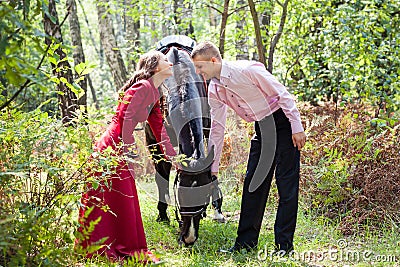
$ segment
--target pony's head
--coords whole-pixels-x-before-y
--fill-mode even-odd
[[[213,149],[206,158],[201,158],[197,160],[188,160],[181,165],[183,165],[178,174],[178,178],[179,182],[178,187],[178,196],[179,212],[181,216],[181,224],[178,242],[187,246],[193,245],[198,238],[200,220],[206,216],[206,210],[210,200],[212,184],[211,173],[210,167],[214,156]]]

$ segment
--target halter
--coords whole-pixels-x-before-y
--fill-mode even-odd
[[[204,204],[199,210],[195,211],[184,211],[186,212],[181,211],[181,206],[180,208],[179,202],[177,198],[177,186],[179,178],[179,174],[183,171],[182,170],[178,170],[177,174],[174,181],[174,185],[173,189],[175,202],[175,216],[178,223],[180,227],[182,226],[183,222],[179,217],[179,215],[180,214],[181,217],[188,217],[192,218],[194,217],[201,216],[201,218],[205,218],[206,216],[206,205],[209,203],[204,203]],[[189,174],[195,176],[202,172],[193,172]],[[211,195],[209,193],[207,197],[208,199]],[[179,214],[177,213],[179,209],[179,213]]]

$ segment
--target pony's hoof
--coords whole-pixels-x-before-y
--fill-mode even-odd
[[[219,213],[219,212],[215,210],[214,213],[213,217],[212,219],[220,223],[225,223],[225,218],[222,213]]]

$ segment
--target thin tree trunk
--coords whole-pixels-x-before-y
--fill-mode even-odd
[[[129,4],[124,3],[124,26],[126,34],[126,38],[128,46],[129,46],[128,51],[131,51],[128,54],[128,60],[127,67],[129,76],[132,76],[135,69],[136,61],[135,63],[134,58],[129,55],[135,54],[139,51],[140,43],[140,19],[134,18],[130,15],[126,14],[126,10],[132,10],[137,9],[137,1],[129,1]]]
[[[124,27],[122,19],[120,12],[115,12],[113,16],[116,24],[116,34],[115,34],[117,42],[120,46],[120,47],[125,45],[120,41],[125,41],[125,34]],[[119,10],[123,5],[125,3],[119,4],[120,0],[113,1],[114,5],[113,4],[115,10]]]
[[[273,38],[272,42],[271,42],[269,50],[268,61],[267,70],[272,73],[273,69],[273,60],[275,49],[280,38],[282,34],[284,26],[286,21],[287,15],[287,9],[289,1],[290,0],[284,0],[286,1],[282,4],[281,2],[277,1],[277,2],[282,8],[282,13],[279,26],[277,31]]]
[[[100,33],[100,40],[105,52],[106,58],[112,74],[114,81],[116,91],[118,91],[125,83],[128,77],[125,65],[120,51],[118,48],[113,28],[113,24],[110,15],[106,12],[106,8],[108,4],[108,0],[99,0],[97,6],[99,27]]]
[[[192,23],[192,3],[181,0],[174,0],[173,3],[174,24],[174,34],[190,35],[194,33],[194,29]],[[185,23],[184,19],[190,20],[189,21],[189,23],[187,27],[183,27]]]
[[[157,25],[158,27],[157,23],[156,23],[154,18],[157,17],[156,15],[152,14],[151,17],[150,27],[152,32],[156,32],[157,30]],[[158,42],[158,38],[157,37],[155,34],[152,34],[151,42],[154,43]]]
[[[237,28],[237,32],[239,32],[239,34],[237,38],[236,47],[237,52],[238,50],[236,57],[237,60],[247,60],[249,59],[249,55],[247,43],[248,39],[247,34],[243,31],[245,31],[245,27],[246,21],[245,16],[245,12],[241,11],[237,11],[239,12],[240,19],[236,22]],[[238,0],[238,2],[237,2],[239,6],[244,6],[246,2],[244,1],[246,0]]]
[[[229,4],[229,0],[224,0],[224,7],[222,15],[221,26],[220,30],[219,47],[220,52],[222,57],[224,57],[225,43],[225,39],[226,27],[228,18]]]
[[[253,21],[254,25],[255,33],[256,37],[256,41],[258,50],[259,61],[265,65],[266,65],[265,50],[264,46],[262,42],[261,33],[258,17],[254,2],[253,0],[248,0],[249,5]]]
[[[210,26],[214,28],[218,27],[217,26],[217,20],[216,15],[217,11],[210,5],[209,6],[209,14]]]
[[[92,81],[88,73],[87,77],[88,83],[91,90],[93,101],[95,105],[95,107],[98,111],[99,110],[99,106],[96,95],[96,92],[92,83]]]
[[[81,37],[81,32],[77,13],[77,9],[75,0],[67,0],[67,4],[68,10],[70,14],[69,16],[70,32],[71,37],[74,48],[73,52],[74,64],[76,66],[81,63],[85,63],[85,57],[82,44]],[[78,100],[78,105],[83,105],[86,111],[87,103],[87,78],[86,76],[79,82],[79,86],[83,89],[84,93]],[[75,75],[75,79],[79,79],[79,75],[77,72]]]
[[[183,16],[183,1],[181,0],[173,0],[173,10],[175,26],[175,34],[179,34],[179,25],[181,24]]]
[[[86,23],[88,32],[89,32],[89,36],[93,46],[96,52],[99,56],[99,58],[102,58],[103,56],[101,52],[98,47],[98,43],[95,40],[93,36],[91,28],[93,27],[89,24],[88,16],[87,18],[86,12],[82,3],[80,0],[78,0],[80,6]],[[100,67],[102,66],[101,64]]]
[[[63,41],[59,22],[58,17],[55,0],[48,0],[48,13],[43,12],[43,16],[44,28],[46,35],[45,41],[46,45],[51,45],[54,40],[59,46],[54,52],[59,56],[59,60],[57,64],[52,63],[53,75],[57,77],[60,81],[57,87],[60,92],[59,97],[59,107],[61,112],[62,122],[66,124],[70,123],[75,116],[76,118],[77,102],[76,96],[67,85],[66,83],[73,84],[73,76],[70,64],[66,59],[66,55],[62,49],[62,45]],[[51,18],[47,15],[49,14]]]
[[[194,28],[192,22],[194,18],[193,17],[193,9],[192,4],[193,3],[189,2],[184,5],[183,7],[184,13],[184,17],[189,19],[189,24],[185,30],[183,32],[184,35],[193,36],[194,32]]]

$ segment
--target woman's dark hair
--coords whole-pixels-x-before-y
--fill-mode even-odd
[[[154,75],[159,62],[162,58],[164,56],[161,52],[153,50],[144,54],[140,57],[139,61],[137,64],[136,70],[132,78],[129,79],[126,83],[121,89],[122,91],[126,91],[128,89],[135,83],[141,80],[148,79]]]

